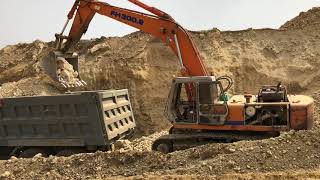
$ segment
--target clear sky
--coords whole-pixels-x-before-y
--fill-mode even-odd
[[[141,0],[144,2],[161,9],[168,13],[173,17],[182,25],[188,29],[193,30],[202,30],[211,29],[215,27],[221,30],[237,30],[251,28],[277,28],[300,13],[316,6],[320,6],[320,0],[197,0]],[[20,42],[31,42],[37,39],[48,41],[54,40],[54,34],[60,32],[66,19],[66,16],[74,1],[75,0],[1,0],[0,13],[0,47],[9,44],[14,44]],[[97,15],[93,20],[84,38],[93,38],[103,36],[122,36],[136,30],[132,28],[103,16]],[[133,9],[142,11],[125,0],[100,0],[110,4]]]

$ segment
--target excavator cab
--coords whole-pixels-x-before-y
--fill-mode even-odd
[[[220,81],[218,81],[212,76],[203,76],[199,77],[181,77],[177,78],[173,81],[171,90],[169,96],[166,111],[167,116],[171,123],[186,124],[197,124],[218,125],[222,125],[225,121],[228,114],[228,108],[227,104],[223,101],[221,101],[221,98],[225,92]]]

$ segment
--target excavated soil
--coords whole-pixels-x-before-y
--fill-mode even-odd
[[[313,8],[283,25],[279,30],[265,29],[222,32],[216,29],[199,32],[191,32],[209,70],[217,76],[222,75],[230,75],[236,83],[230,93],[256,93],[261,85],[268,84],[275,84],[280,81],[288,87],[289,92],[293,94],[299,93],[313,96],[316,102],[315,123],[314,130],[282,133],[280,137],[257,141],[245,141],[227,144],[210,144],[169,154],[163,154],[151,151],[151,142],[165,132],[169,125],[166,121],[163,112],[172,78],[178,75],[178,61],[169,48],[164,46],[160,41],[142,32],[138,32],[122,37],[102,38],[91,40],[85,40],[80,43],[77,50],[80,55],[81,76],[88,84],[88,90],[101,89],[115,89],[128,88],[130,93],[137,122],[137,139],[129,141],[125,140],[117,143],[117,150],[113,152],[99,152],[92,154],[79,154],[69,157],[53,157],[45,158],[38,156],[31,159],[18,159],[14,157],[6,161],[0,161],[0,177],[14,179],[104,179],[108,178],[155,179],[161,178],[166,179],[284,179],[320,178],[320,150],[320,128],[319,124],[320,90],[320,73],[318,69],[320,65],[320,35],[320,29],[319,8]],[[7,46],[0,50],[0,97],[44,95],[64,93],[54,86],[42,71],[41,66],[42,61],[52,49],[53,44],[36,41],[29,44],[19,44],[12,46]]]

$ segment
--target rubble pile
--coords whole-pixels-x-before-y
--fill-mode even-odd
[[[57,59],[57,73],[58,81],[66,88],[75,87],[79,87],[84,86],[87,84],[79,78],[79,73],[73,69],[73,67],[65,58],[59,57]]]

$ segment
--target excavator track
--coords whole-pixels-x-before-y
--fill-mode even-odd
[[[168,153],[179,150],[182,150],[202,145],[210,143],[230,143],[238,141],[247,140],[259,140],[279,136],[279,132],[255,132],[223,131],[199,132],[193,132],[187,131],[189,132],[184,134],[180,133],[173,133],[159,137],[152,145],[152,150],[159,151],[164,153]]]

